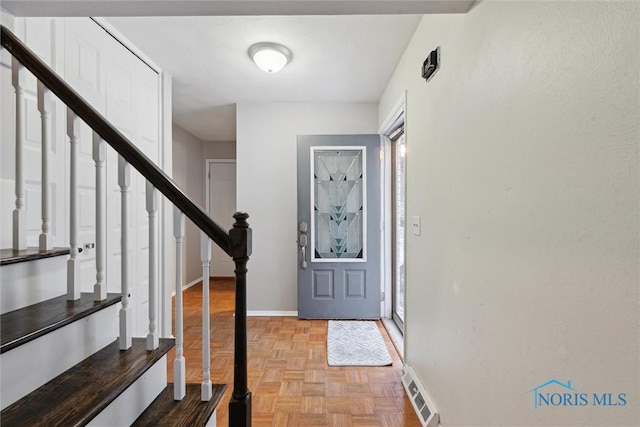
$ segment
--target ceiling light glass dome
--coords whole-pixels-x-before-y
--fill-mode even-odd
[[[249,49],[249,55],[259,68],[268,73],[274,73],[279,71],[290,62],[292,55],[290,50],[286,47],[276,43],[265,42],[252,45]]]

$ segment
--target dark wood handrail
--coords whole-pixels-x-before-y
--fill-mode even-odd
[[[194,202],[156,165],[127,138],[111,124],[49,67],[32,51],[4,26],[1,26],[1,44],[6,49],[27,69],[91,128],[149,181],[177,207],[199,228],[204,232],[226,253],[232,257],[229,234],[213,220]]]

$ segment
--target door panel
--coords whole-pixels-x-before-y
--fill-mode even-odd
[[[380,139],[379,135],[340,135],[336,136],[298,136],[298,143],[298,294],[298,314],[302,318],[345,319],[355,318],[380,319],[380,161],[379,157]]]
[[[65,72],[72,86],[154,162],[158,163],[159,141],[159,117],[158,113],[159,97],[159,76],[95,23],[88,18],[64,18],[67,51]],[[130,286],[131,304],[136,308],[133,323],[134,336],[145,336],[148,329],[149,229],[145,195],[145,179],[136,171],[131,169],[129,233]],[[106,163],[107,185],[107,269],[106,280],[108,292],[121,292],[121,196],[118,181],[118,154],[108,146]],[[94,226],[95,222],[95,167],[92,158],[92,131],[83,124],[80,148],[80,215],[81,219],[80,244],[95,242]],[[92,291],[95,280],[95,251],[85,249],[82,254],[83,262],[84,290]]]
[[[65,65],[66,78],[70,85],[79,92],[82,97],[104,114],[104,103],[105,75],[100,71],[104,64],[104,55],[100,53],[105,49],[99,32],[91,21],[87,19],[67,19],[65,23],[65,44],[66,48]],[[95,259],[95,249],[86,248],[86,244],[95,243],[95,165],[92,155],[93,146],[92,142],[93,132],[86,124],[81,123],[80,129],[77,165],[78,181],[77,185],[78,215],[78,234],[77,238],[79,247],[82,251],[78,256],[78,261],[80,265],[80,280],[82,292],[92,292],[96,280]]]

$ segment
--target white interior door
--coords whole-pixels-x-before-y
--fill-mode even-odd
[[[66,63],[67,79],[72,86],[154,162],[158,163],[159,143],[159,75],[135,56],[94,22],[86,18],[66,18],[65,22],[67,53]],[[135,336],[145,336],[148,330],[149,240],[148,219],[145,200],[145,180],[136,170],[131,169],[129,232],[130,281],[131,303],[134,308],[133,330]],[[121,292],[121,196],[117,172],[118,155],[112,148],[107,147],[107,269],[106,280],[108,293],[117,293]],[[91,158],[92,134],[87,126],[83,131],[80,145],[81,159],[87,158],[86,167],[82,167],[79,174],[81,185],[79,199],[81,208],[80,219],[80,243],[94,242],[95,208],[95,170]],[[91,291],[95,280],[95,256],[91,256],[91,268],[86,268],[88,278],[83,277],[83,291]],[[85,251],[82,255],[88,259],[93,251]],[[86,204],[82,196],[86,186]],[[88,234],[84,240],[82,236],[85,228]]]
[[[208,160],[208,176],[207,180],[208,184],[208,212],[211,217],[226,230],[230,230],[234,221],[232,217],[236,210],[236,160]],[[234,277],[234,264],[230,257],[223,252],[217,245],[213,245],[212,259],[210,273],[211,277]]]

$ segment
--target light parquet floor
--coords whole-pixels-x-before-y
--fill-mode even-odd
[[[400,380],[402,363],[382,325],[378,323],[393,359],[393,367],[328,367],[326,354],[327,320],[302,320],[292,317],[248,317],[248,384],[253,396],[253,426],[285,426],[396,427],[400,426],[419,427],[420,423],[404,391]],[[224,383],[229,386],[218,408],[217,418],[218,426],[227,426],[227,408],[233,385],[234,285],[232,279],[212,279],[210,283],[211,331],[211,377],[213,383]],[[184,292],[184,311],[186,374],[188,383],[200,383],[202,379],[202,319],[201,310],[202,298],[201,285],[196,285]],[[174,348],[169,355],[169,381],[173,379]]]

